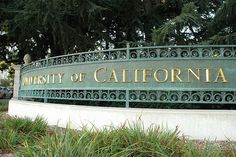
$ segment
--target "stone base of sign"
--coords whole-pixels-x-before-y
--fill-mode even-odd
[[[44,118],[48,121],[49,125],[56,125],[63,127],[69,126],[70,128],[79,129],[83,126],[101,128],[111,126],[118,127],[125,123],[128,124],[128,121],[131,125],[134,122],[140,122],[141,119],[145,129],[154,124],[170,130],[174,130],[177,126],[180,131],[180,135],[184,135],[192,139],[196,139],[200,140],[204,139],[211,140],[229,140],[236,141],[236,136],[235,132],[236,128],[236,111],[232,110],[198,110],[154,109],[121,108],[105,107],[96,107],[75,105],[55,104],[43,103],[28,101],[24,101],[13,99],[9,103],[9,108],[8,113],[12,116],[24,117],[28,117],[33,119],[38,116],[42,116]]]

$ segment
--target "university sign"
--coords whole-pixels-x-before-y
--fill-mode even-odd
[[[117,69],[112,69],[108,71],[108,67],[101,67],[88,74],[85,72],[74,73],[70,75],[70,82],[67,77],[66,83],[73,82],[85,82],[85,75],[93,76],[93,81],[100,83],[148,83],[153,81],[148,81],[148,76],[152,79],[157,83],[171,82],[174,83],[179,82],[188,83],[196,81],[208,83],[212,82],[217,83],[224,82],[228,82],[225,76],[224,71],[222,68],[217,69],[214,76],[212,81],[211,79],[212,77],[210,72],[216,69],[201,68],[197,68],[194,70],[190,68],[185,68],[182,72],[180,68],[166,69],[162,68],[153,70],[152,68],[136,69],[131,70],[125,69],[121,69],[120,74]],[[65,82],[64,80],[66,72],[59,72],[61,73],[56,73],[39,75],[23,77],[23,86],[35,85],[56,84],[61,84]],[[182,79],[181,75],[186,75]],[[118,72],[120,75],[119,77]]]
[[[28,88],[32,89],[47,86],[45,87],[61,88],[72,87],[81,88],[79,87],[101,86],[107,88],[111,87],[116,89],[123,88],[128,85],[130,89],[134,89],[140,86],[139,88],[147,88],[158,89],[163,86],[163,88],[188,88],[186,87],[198,88],[215,87],[219,86],[227,88],[230,88],[230,84],[229,79],[234,80],[229,76],[234,76],[226,73],[222,67],[210,68],[169,68],[165,68],[160,65],[156,64],[156,68],[144,62],[139,63],[143,68],[138,68],[137,64],[135,69],[128,68],[124,69],[119,68],[125,63],[113,65],[108,64],[107,66],[102,65],[100,68],[98,64],[97,66],[88,68],[86,65],[71,67],[71,66],[66,68],[62,67],[57,72],[54,68],[53,71],[47,69],[42,71],[38,70],[36,74],[32,73],[27,74],[22,77],[22,89]],[[150,63],[155,65],[155,62],[148,62]]]
[[[84,52],[73,54],[49,58],[37,61],[22,67],[21,71],[20,98],[42,98],[46,101],[48,99],[88,100],[97,101],[119,101],[126,102],[127,108],[130,102],[158,102],[181,103],[236,103],[236,45],[223,46],[164,46],[128,48],[99,51]]]

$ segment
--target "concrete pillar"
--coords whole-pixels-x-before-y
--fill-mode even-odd
[[[14,82],[13,97],[14,99],[18,99],[19,94],[20,80],[20,73],[21,65],[15,65],[14,68],[15,71]]]

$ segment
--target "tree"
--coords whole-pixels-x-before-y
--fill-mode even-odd
[[[236,44],[236,2],[235,0],[227,0],[226,2],[225,0],[217,11],[213,20],[210,24],[209,28],[211,37],[210,36],[209,43],[214,44]]]
[[[186,0],[181,12],[181,14],[169,20],[160,27],[155,29],[153,32],[153,40],[158,44],[201,44],[205,43],[210,44],[236,44],[236,32],[235,28],[236,24],[235,22],[236,12],[236,1],[232,0],[220,1],[214,1],[210,0],[206,1],[190,1]]]
[[[182,9],[181,14],[170,20],[164,24],[159,28],[153,31],[153,40],[157,42],[159,44],[182,44],[195,43],[199,41],[198,33],[199,33],[202,26],[202,22],[200,16],[201,15],[197,12],[197,8],[192,1],[189,3],[185,4]]]
[[[143,45],[154,41],[158,45],[181,44],[197,44],[201,43],[218,44],[235,44],[235,0],[139,0],[44,0],[2,0],[0,3],[0,52],[0,59],[10,63],[13,59],[19,63],[22,62],[23,56],[27,53],[31,54],[33,60],[44,58],[49,52],[53,56],[77,52],[99,49],[103,49],[123,47],[127,41],[135,45]]]
[[[14,38],[18,48],[20,57],[21,59],[25,53],[29,53],[33,55],[33,59],[37,59],[42,58],[46,55],[50,47],[52,56],[66,54],[69,50],[73,50],[75,47],[75,45],[80,45],[76,47],[81,51],[87,50],[93,46],[95,41],[90,37],[93,35],[88,35],[93,27],[94,27],[95,21],[90,23],[90,21],[102,8],[88,0],[84,0],[78,1],[70,0],[66,1],[62,0],[55,1],[55,0],[42,1],[34,0],[15,0],[14,3],[8,5],[6,9],[4,9],[5,12],[14,14],[13,18],[8,19],[9,27],[8,35],[10,38]]]

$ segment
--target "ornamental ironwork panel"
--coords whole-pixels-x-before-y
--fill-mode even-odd
[[[221,103],[225,104],[230,103],[232,104],[236,102],[236,45],[192,45],[190,46],[164,46],[142,47],[129,47],[118,49],[95,51],[84,52],[54,57],[51,57],[36,61],[22,67],[21,70],[20,93],[19,98],[29,98],[58,99],[73,100],[109,101],[126,102],[127,108],[130,102],[144,102],[179,103]]]
[[[232,104],[236,102],[236,92],[230,91],[223,91],[225,92],[219,91],[175,91],[141,90],[134,90],[130,91],[120,90],[21,90],[21,97],[28,98],[39,98],[56,99],[79,100],[102,101],[122,101],[122,102],[126,101],[126,92],[128,92],[128,102],[156,102],[177,103],[230,103]]]

